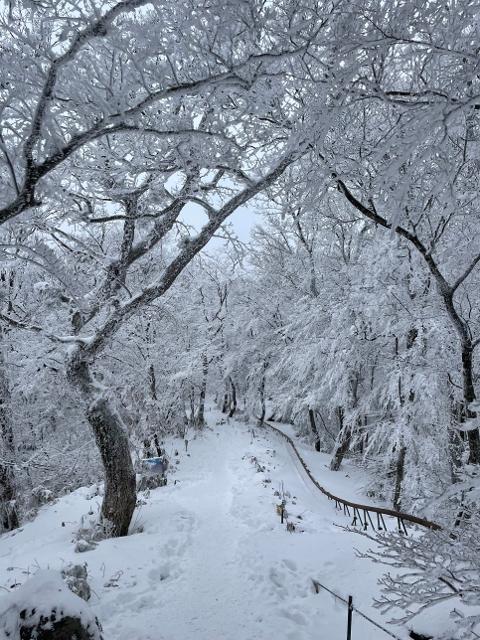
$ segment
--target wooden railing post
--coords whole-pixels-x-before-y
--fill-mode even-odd
[[[351,640],[352,636],[352,626],[353,604],[353,598],[350,594],[348,597],[348,603],[347,624],[347,640]]]

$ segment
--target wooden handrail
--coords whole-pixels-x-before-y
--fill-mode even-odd
[[[356,518],[356,511],[361,522],[360,512],[364,511],[365,522],[367,522],[365,514],[371,513],[375,513],[381,516],[385,515],[391,517],[397,518],[398,522],[404,527],[404,522],[410,522],[432,530],[440,530],[442,526],[429,520],[391,509],[362,504],[353,502],[334,495],[324,488],[314,477],[303,459],[299,453],[292,439],[286,434],[278,428],[264,420],[264,424],[281,436],[289,443],[305,471],[314,485],[326,496],[337,503],[354,510],[354,521]],[[371,526],[375,528],[371,519],[369,518]]]

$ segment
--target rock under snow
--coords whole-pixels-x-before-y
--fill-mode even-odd
[[[0,602],[0,637],[10,640],[73,640],[102,640],[100,624],[83,599],[72,593],[64,582],[59,572],[48,570],[40,570],[23,585],[6,595]]]

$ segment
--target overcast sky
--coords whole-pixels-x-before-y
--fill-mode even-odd
[[[245,242],[249,241],[251,232],[254,226],[261,222],[261,217],[252,209],[247,206],[240,208],[232,214],[228,220],[231,224],[236,234],[241,241]],[[181,218],[184,222],[198,229],[206,222],[207,218],[200,206],[188,204],[184,209]],[[215,238],[208,243],[208,249],[222,245],[222,241]]]

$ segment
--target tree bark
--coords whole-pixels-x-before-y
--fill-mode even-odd
[[[448,434],[450,470],[452,484],[456,484],[460,481],[462,466],[462,461],[463,439],[457,428],[449,428]],[[453,415],[451,419],[455,426],[459,421],[458,415]],[[452,406],[452,414],[454,413],[454,409]]]
[[[113,537],[127,536],[136,503],[136,480],[131,458],[128,438],[116,414],[111,409],[108,402],[105,398],[98,398],[89,408],[87,412],[87,418],[93,430],[96,442],[100,452],[105,471],[105,492],[102,507],[102,515],[106,532]]]
[[[0,530],[7,531],[11,531],[19,526],[19,522],[18,515],[15,503],[16,497],[16,487],[13,463],[15,455],[14,437],[12,425],[10,389],[5,369],[5,365],[1,344],[0,347],[0,449],[3,459],[0,464]]]
[[[88,403],[86,414],[87,419],[93,431],[96,443],[99,449],[105,472],[105,490],[101,512],[105,533],[112,537],[127,536],[129,527],[136,503],[136,478],[131,457],[128,437],[118,415],[112,408],[106,397],[97,389],[88,365],[77,353],[77,357],[71,363],[68,371],[70,380]]]
[[[230,409],[228,415],[228,417],[233,417],[237,409],[237,402],[236,387],[231,376],[230,375],[228,379],[229,381],[231,390]]]
[[[148,370],[148,378],[149,384],[150,396],[152,400],[156,401],[157,399],[156,380],[155,369],[153,364],[150,364]]]
[[[258,421],[259,424],[263,424],[265,419],[266,412],[265,395],[265,385],[266,381],[265,372],[268,366],[268,364],[264,361],[260,380],[259,389],[260,408],[261,412]]]
[[[461,349],[464,399],[465,404],[463,413],[464,419],[468,420],[477,418],[477,412],[470,410],[470,404],[477,399],[474,388],[473,377],[473,346],[470,339],[462,341]],[[478,428],[474,428],[467,431],[469,447],[469,454],[468,463],[473,464],[480,464],[480,436]]]
[[[344,411],[343,407],[337,407],[337,414],[340,427],[336,445],[330,466],[331,470],[338,471],[345,455],[349,451],[351,443],[353,431],[355,427],[361,427],[361,419],[356,419],[356,425],[351,424],[344,425]],[[350,373],[349,380],[349,397],[348,401],[350,409],[355,409],[358,404],[358,387],[360,376],[359,372]]]
[[[221,409],[222,413],[227,413],[227,411],[229,403],[229,395],[227,391],[224,392],[222,407]]]
[[[205,405],[207,385],[208,373],[209,366],[207,354],[203,352],[202,357],[202,380],[200,389],[199,400],[199,404],[195,422],[197,427],[201,428],[205,426]]]
[[[320,438],[318,430],[315,419],[314,412],[312,408],[309,408],[308,411],[310,424],[312,433],[313,433],[315,440],[315,451],[320,452],[321,445]]]
[[[153,440],[157,456],[160,457],[163,455],[163,451],[162,451],[160,442],[157,433],[155,433],[153,437]]]
[[[392,502],[394,510],[401,511],[402,488],[405,475],[405,461],[407,450],[403,443],[404,441],[402,434],[400,434],[399,442],[394,446],[399,448],[397,458],[395,465],[395,480],[393,500]],[[398,381],[398,399],[400,407],[404,407],[406,402],[411,403],[414,401],[414,391],[410,386],[407,398],[403,392],[402,375],[399,372]],[[413,326],[407,333],[406,342],[406,350],[409,351],[413,346],[416,338],[418,334],[418,330]],[[395,347],[394,351],[395,357],[398,359],[400,355],[399,342],[398,336],[395,336]],[[406,411],[406,418],[407,424],[410,424],[410,411]]]
[[[397,461],[395,467],[395,486],[393,502],[393,508],[398,511],[402,510],[401,509],[401,499],[402,485],[404,478],[405,469],[405,465],[406,447],[402,445],[399,450]]]
[[[330,469],[333,471],[338,471],[345,455],[349,449],[351,438],[351,430],[349,426],[345,427],[344,422],[344,411],[342,407],[337,407],[337,414],[340,428],[336,446],[330,465]]]

